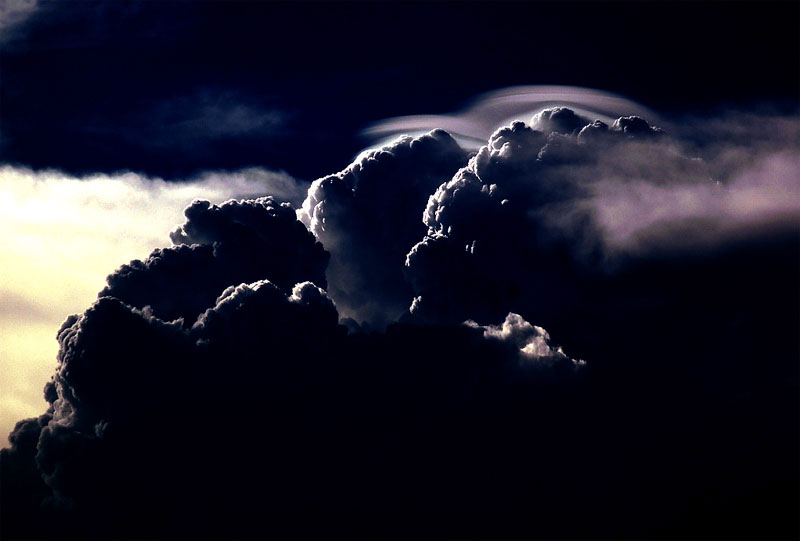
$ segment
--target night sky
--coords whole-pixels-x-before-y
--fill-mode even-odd
[[[800,526],[800,2],[738,2],[60,2],[7,0],[0,8],[0,430],[11,434],[0,450],[0,532],[3,538],[452,537],[797,539]]]
[[[712,108],[766,104],[792,109],[797,96],[797,4],[603,2],[552,4],[535,2],[473,3],[146,2],[129,4],[88,2],[44,3],[21,26],[6,29],[2,57],[3,161],[35,168],[55,168],[75,174],[129,170],[174,180],[205,169],[269,166],[309,181],[344,168],[364,145],[357,135],[365,125],[387,117],[446,112],[460,108],[477,94],[513,85],[552,84],[591,87],[619,93],[662,111],[706,113]]]

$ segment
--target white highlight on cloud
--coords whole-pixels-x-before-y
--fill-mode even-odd
[[[577,367],[585,365],[585,361],[572,359],[565,354],[560,346],[554,347],[550,345],[550,335],[544,328],[533,325],[517,313],[509,313],[501,325],[490,325],[482,326],[472,320],[465,321],[464,325],[477,329],[483,329],[483,336],[511,344],[518,348],[523,362],[532,362],[549,366],[558,362],[567,361]]]
[[[389,118],[373,124],[364,129],[362,134],[377,141],[388,141],[400,134],[416,135],[438,128],[446,130],[464,147],[476,149],[483,145],[496,129],[518,119],[529,118],[546,108],[556,106],[567,106],[576,113],[594,120],[599,119],[611,124],[616,117],[633,115],[642,116],[652,122],[658,121],[658,115],[644,106],[617,94],[594,89],[572,86],[533,85],[510,87],[486,93],[477,97],[464,109],[454,113],[439,115],[414,115]]]
[[[36,415],[46,407],[42,394],[42,382],[47,381],[55,366],[58,347],[55,336],[62,321],[70,314],[82,312],[94,299],[105,283],[105,277],[121,264],[136,258],[144,259],[155,248],[170,245],[168,233],[183,221],[183,209],[197,197],[220,203],[228,199],[268,194],[295,202],[302,201],[307,187],[285,173],[253,168],[232,172],[205,172],[194,179],[179,183],[143,177],[133,173],[99,174],[78,178],[56,171],[34,172],[28,169],[5,166],[0,169],[0,334],[0,445],[8,445],[5,438],[17,420]]]

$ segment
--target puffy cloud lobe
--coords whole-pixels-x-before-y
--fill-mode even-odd
[[[186,353],[179,352],[183,343],[181,325],[177,322],[164,322],[153,315],[149,309],[137,310],[112,297],[102,297],[81,316],[72,316],[66,320],[58,334],[59,345],[58,366],[52,384],[55,388],[55,394],[51,391],[47,392],[50,398],[57,397],[52,403],[55,409],[54,419],[57,423],[66,422],[81,427],[92,426],[101,420],[114,420],[137,416],[139,409],[147,409],[144,403],[169,392],[169,379],[164,376],[181,372],[180,361],[186,358]],[[160,366],[160,358],[174,358],[170,368]],[[158,352],[152,351],[153,335],[158,335]]]
[[[213,303],[214,299],[228,286],[267,278],[285,291],[290,291],[296,283],[308,280],[326,286],[325,271],[329,255],[296,217],[294,209],[287,203],[280,204],[270,197],[251,200],[229,201],[217,206],[201,200],[196,201],[185,210],[186,222],[169,235],[176,247],[155,250],[146,261],[134,260],[108,277],[108,286],[100,292],[100,296],[112,296],[140,309],[149,305],[156,315],[165,320],[183,318],[186,325],[191,325],[199,314]]]
[[[338,315],[335,307],[325,291],[318,288],[311,282],[304,282],[296,285],[288,297],[271,282],[260,281],[255,283],[228,287],[218,298],[214,307],[207,310],[200,316],[191,329],[191,335],[200,344],[207,344],[219,349],[221,356],[226,350],[230,353],[242,349],[264,348],[288,357],[301,351],[316,351],[321,354],[320,348],[328,347],[331,341],[345,331],[338,324]],[[273,320],[276,303],[284,308],[281,318]],[[307,340],[312,335],[315,340]],[[265,322],[270,322],[266,329]]]
[[[315,180],[298,215],[332,255],[327,275],[331,295],[344,316],[367,322],[380,327],[394,320],[406,311],[412,296],[403,275],[403,263],[406,253],[425,232],[420,216],[430,193],[466,162],[467,155],[450,135],[440,129],[415,138],[406,136],[385,147],[365,152],[344,171]]]
[[[604,122],[600,120],[596,120],[585,125],[578,134],[578,141],[585,143],[592,142],[596,144],[603,140],[604,136],[608,133],[609,129],[608,125]]]
[[[553,132],[567,134],[571,134],[576,133],[590,123],[589,119],[583,118],[567,107],[557,107],[543,110],[535,115],[531,120],[530,125],[535,128],[546,133]]]
[[[663,130],[657,127],[650,126],[643,118],[635,116],[620,117],[611,125],[611,130],[623,133],[631,137],[654,136],[664,134]]]
[[[536,213],[576,197],[581,187],[563,179],[554,166],[538,156],[551,147],[556,133],[549,137],[520,121],[496,132],[485,146],[449,181],[441,185],[429,199],[423,218],[429,234],[409,252],[406,262],[410,278],[420,299],[414,306],[414,313],[423,317],[443,318],[448,321],[462,321],[469,318],[496,320],[516,309],[511,303],[524,292],[538,287],[530,277],[537,271],[547,272],[555,267],[558,273],[557,235]]]
[[[76,506],[81,512],[98,511],[117,517],[125,511],[115,511],[102,501],[111,493],[117,506],[121,501],[157,513],[155,521],[168,509],[170,498],[185,499],[178,512],[188,512],[197,497],[212,498],[203,478],[194,478],[204,461],[222,460],[218,434],[208,429],[218,422],[240,430],[290,398],[286,376],[272,381],[268,377],[307,369],[317,363],[312,356],[342,334],[333,304],[312,284],[299,284],[289,297],[268,281],[229,288],[190,330],[155,317],[149,309],[139,310],[111,297],[102,297],[83,315],[69,318],[59,333],[60,348],[58,369],[46,392],[52,407],[46,417],[21,423],[15,432],[13,453],[34,454],[38,471],[61,505]],[[218,462],[216,473],[236,473],[237,469]],[[40,429],[35,446],[26,444],[36,426]],[[195,446],[196,459],[183,455]],[[228,419],[229,415],[245,415],[241,421]],[[227,461],[240,451],[225,451]],[[100,526],[112,517],[99,517]]]
[[[550,345],[550,334],[541,327],[532,325],[518,314],[509,313],[501,325],[490,325],[482,326],[470,319],[464,324],[470,327],[483,330],[484,337],[491,338],[510,343],[517,347],[524,359],[547,365],[563,362],[572,364],[577,367],[585,365],[584,361],[571,359],[565,354],[560,346],[554,347]]]
[[[214,257],[213,247],[208,245],[180,246],[174,248],[156,249],[145,261],[135,260],[121,267],[107,278],[108,286],[101,291],[99,296],[113,296],[140,308],[149,306],[167,320],[182,318],[190,324],[227,283],[227,280],[216,280],[212,290],[203,290],[198,288],[198,281],[205,285],[212,281],[207,278],[214,272],[217,261]]]
[[[176,322],[166,322],[153,315],[150,309],[139,310],[111,297],[101,297],[84,315],[68,317],[58,335],[60,345],[58,369],[47,390],[48,398],[54,408],[54,422],[81,428],[106,423],[133,423],[139,417],[155,416],[163,406],[167,410],[177,408],[181,397],[187,398],[198,390],[197,385],[208,386],[217,378],[226,379],[225,372],[233,371],[237,380],[242,380],[245,356],[232,354],[238,350],[252,348],[251,355],[258,351],[253,346],[262,346],[265,354],[271,350],[298,354],[327,344],[342,331],[338,326],[335,308],[325,293],[309,282],[297,285],[289,297],[268,280],[226,288],[213,307],[206,310],[191,328],[185,329]],[[219,348],[217,361],[228,361],[223,364],[202,362],[211,344]],[[316,337],[314,341],[302,340],[308,335]]]

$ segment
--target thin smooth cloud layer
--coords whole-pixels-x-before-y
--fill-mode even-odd
[[[644,106],[617,94],[594,89],[571,86],[545,85],[530,85],[511,87],[486,93],[476,98],[461,112],[443,115],[416,115],[391,118],[372,124],[363,130],[363,135],[380,140],[403,133],[421,133],[438,128],[446,130],[459,139],[466,147],[475,148],[482,146],[495,130],[519,118],[526,118],[542,110],[556,106],[569,107],[571,111],[579,111],[591,117],[611,122],[617,117],[636,115],[656,120],[656,114]]]
[[[747,124],[706,122],[690,137],[658,128],[637,115],[605,121],[559,106],[498,129],[478,151],[468,154],[443,130],[364,153],[346,170],[314,182],[299,210],[270,197],[224,203],[192,202],[171,238],[175,245],[117,269],[88,311],[67,318],[58,333],[58,367],[44,390],[48,410],[18,423],[0,457],[5,535],[134,536],[259,535],[412,535],[562,537],[790,536],[797,533],[798,319],[798,139],[777,135],[797,133],[798,118],[760,116],[756,131],[773,132],[771,144],[749,143],[731,131],[752,129]]]

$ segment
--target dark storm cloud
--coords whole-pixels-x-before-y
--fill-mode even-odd
[[[731,146],[706,160],[686,157],[686,144],[680,139],[671,138],[639,117],[621,117],[610,126],[598,121],[578,128],[577,117],[562,108],[544,111],[532,120],[555,132],[548,135],[519,121],[497,131],[466,167],[433,193],[423,216],[429,235],[408,254],[407,267],[417,295],[413,312],[424,313],[427,301],[443,317],[460,321],[466,318],[497,317],[525,306],[539,306],[544,315],[570,296],[569,282],[614,269],[629,260],[700,252],[765,235],[796,230],[800,221],[797,148],[797,139],[769,147],[758,143],[745,148]],[[775,127],[785,132],[797,129],[797,119],[784,117]],[[734,170],[729,167],[730,151],[743,158]],[[568,125],[554,125],[552,118],[569,118]]]
[[[2,524],[4,535],[161,536],[413,535],[555,537],[791,536],[797,533],[797,336],[798,260],[795,144],[737,146],[738,166],[720,149],[698,160],[680,136],[662,132],[636,116],[578,126],[574,116],[561,109],[543,114],[557,129],[546,133],[519,121],[500,129],[470,159],[445,132],[436,132],[364,154],[348,169],[315,182],[299,214],[269,198],[213,205],[196,201],[171,237],[176,246],[154,252],[148,260],[121,267],[87,312],[68,318],[59,332],[59,367],[44,391],[51,408],[42,416],[19,422],[0,458],[3,507],[14,511]],[[355,312],[363,307],[335,287],[354,279],[392,323],[380,332],[349,332],[335,303]],[[412,313],[388,312],[406,298]],[[340,266],[327,268],[323,244]]]
[[[112,297],[101,297],[85,314],[68,319],[59,333],[59,366],[46,391],[53,418],[43,427],[36,448],[36,466],[54,497],[55,509],[76,508],[79,517],[86,512],[95,516],[88,533],[101,533],[135,506],[146,512],[141,526],[131,526],[142,533],[163,524],[166,535],[175,535],[177,525],[200,505],[205,507],[241,503],[242,494],[228,494],[248,472],[261,483],[267,481],[254,469],[257,454],[267,459],[272,453],[268,449],[230,447],[225,433],[246,435],[247,426],[288,437],[270,417],[280,414],[281,405],[298,389],[290,388],[290,375],[298,376],[321,362],[321,348],[331,347],[339,329],[333,304],[311,284],[298,285],[289,297],[268,281],[228,288],[191,329],[157,319],[148,309],[138,310]],[[216,475],[235,475],[228,481],[214,482]],[[263,437],[255,435],[248,444],[266,443]],[[162,514],[170,507],[176,514],[168,521]],[[302,423],[302,418],[292,418],[289,424]]]
[[[12,449],[2,450],[3,508],[15,511],[3,524],[4,534],[48,536],[104,536],[123,528],[125,535],[247,534],[256,530],[263,518],[258,509],[269,509],[268,534],[372,531],[411,512],[409,532],[425,522],[429,509],[423,501],[406,505],[424,482],[434,499],[447,498],[455,482],[466,491],[439,512],[456,517],[459,505],[472,506],[483,491],[506,486],[478,469],[462,474],[471,462],[482,461],[500,467],[499,450],[528,439],[520,434],[523,412],[536,413],[547,383],[558,383],[564,401],[573,385],[572,360],[548,344],[547,332],[511,315],[503,327],[455,326],[395,326],[381,334],[348,334],[328,294],[306,279],[311,276],[323,285],[327,253],[296,217],[293,207],[265,198],[214,205],[198,200],[186,209],[186,221],[170,235],[176,246],[155,251],[146,261],[135,261],[112,274],[96,302],[85,313],[68,317],[58,332],[58,366],[44,393],[50,407],[42,417],[19,422],[10,438]],[[433,157],[442,152],[442,161],[426,161],[438,178],[419,178],[420,183],[440,182],[438,170],[464,154],[446,134],[435,133],[374,154],[349,172],[398,175],[395,160],[407,153]],[[521,492],[515,489],[490,507],[498,514]],[[358,186],[368,196],[378,179],[362,173]],[[477,407],[488,419],[477,426],[470,421]],[[297,521],[310,513],[319,523]],[[244,283],[256,274],[271,278]]]
[[[344,171],[321,178],[313,183],[298,215],[332,255],[328,274],[329,290],[343,315],[380,326],[395,320],[407,309],[412,295],[404,278],[402,265],[407,252],[426,231],[420,217],[429,196],[439,185],[454,174],[467,160],[467,155],[450,135],[440,129],[415,138],[405,136],[385,147],[365,152]]]
[[[191,205],[170,246],[118,269],[91,308],[66,320],[59,331],[58,367],[44,390],[48,411],[17,424],[0,456],[0,538],[411,536],[552,538],[799,538],[798,392],[800,139],[797,5],[793,3],[568,3],[517,3],[33,2],[0,3],[0,160],[24,172],[53,168],[70,174],[135,170],[146,185],[155,178],[190,179],[199,171],[288,170],[269,183],[297,196],[295,177],[317,179],[300,214],[272,199]],[[353,135],[374,119],[451,109],[494,87],[548,83],[612,89],[620,95],[588,91],[607,118],[562,108],[531,117],[541,106],[582,104],[507,90],[485,96],[472,122],[402,128],[481,129],[478,153],[468,155],[440,131],[369,153],[343,168],[364,142]],[[771,101],[776,112],[695,114],[675,120],[675,111],[704,110],[722,100],[743,108]],[[640,109],[618,110],[622,94],[659,110],[659,120]],[[368,332],[347,316],[373,323],[381,332]]]
[[[456,504],[472,507],[482,491],[506,486],[493,475],[510,475],[498,459],[514,443],[521,458],[527,448],[529,466],[536,466],[535,451],[521,431],[524,412],[536,416],[537,406],[550,393],[542,384],[556,384],[561,395],[555,402],[568,401],[573,387],[570,371],[548,375],[528,360],[572,364],[564,354],[540,343],[546,333],[514,315],[503,328],[395,326],[382,335],[347,335],[327,294],[309,282],[298,284],[289,295],[268,281],[228,287],[191,328],[157,318],[148,307],[141,310],[104,295],[82,315],[69,317],[59,332],[59,367],[44,392],[51,406],[46,415],[19,423],[11,437],[12,449],[2,451],[4,506],[17,511],[3,526],[9,532],[42,535],[107,535],[122,527],[127,535],[143,535],[156,530],[162,535],[240,535],[257,530],[266,535],[372,531],[403,516],[412,521],[398,531],[410,532],[426,522],[427,504],[413,501],[422,482],[433,498],[447,498],[454,482],[464,489]],[[490,505],[491,513],[504,513],[522,491],[512,489]],[[514,459],[514,475],[535,475],[524,463]],[[455,518],[461,512],[450,502],[438,512]],[[475,461],[487,462],[494,474],[468,467]],[[471,423],[475,410],[488,416],[486,422]],[[165,277],[165,285],[178,285],[180,276]],[[320,521],[297,521],[310,514]],[[260,508],[270,515],[267,526]],[[520,344],[536,344],[537,352]],[[14,498],[23,490],[27,499]]]
[[[158,317],[167,320],[183,318],[186,325],[190,325],[228,285],[268,278],[285,291],[290,291],[294,284],[308,280],[326,286],[325,271],[329,256],[322,246],[296,218],[295,211],[289,203],[279,203],[269,196],[253,200],[228,201],[218,206],[205,201],[196,201],[185,210],[186,222],[169,235],[175,247],[155,250],[145,261],[135,260],[108,276],[108,286],[100,292],[99,296],[112,296],[138,308],[149,306]]]

